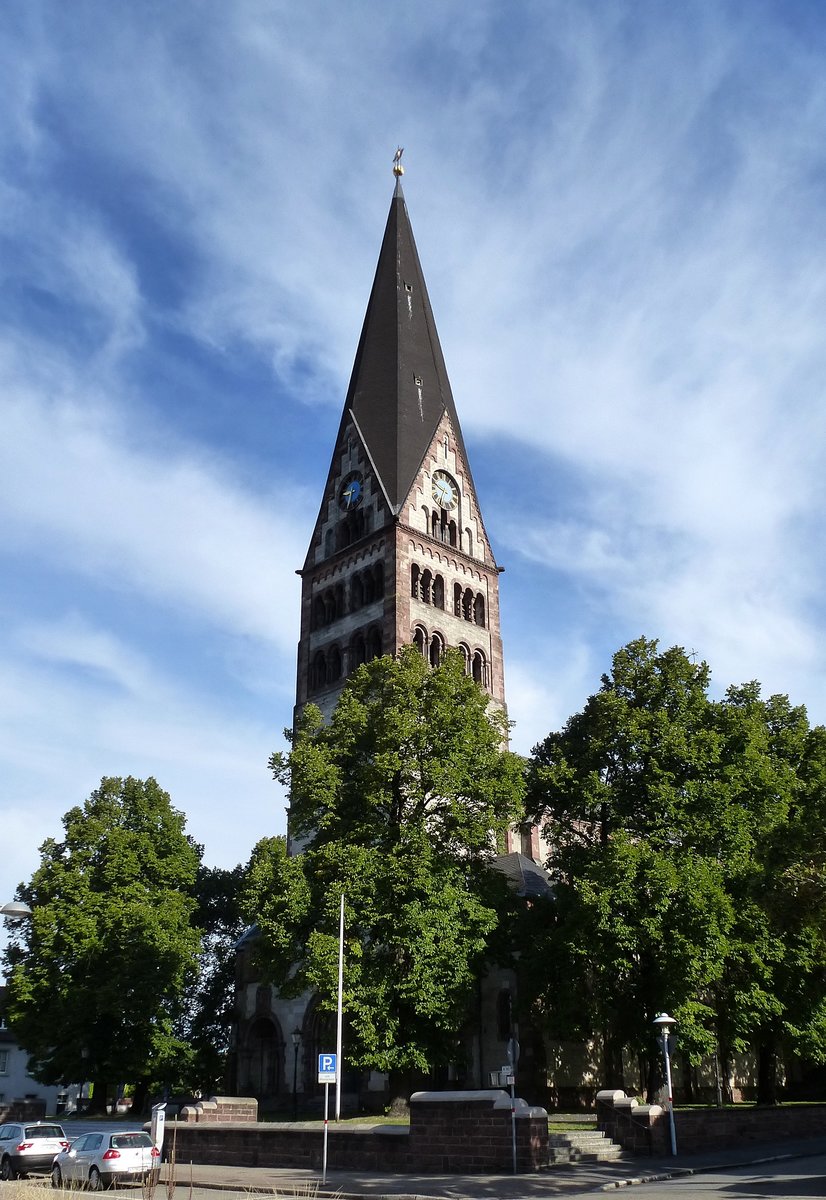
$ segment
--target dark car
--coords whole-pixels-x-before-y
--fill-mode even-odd
[[[0,1128],[0,1179],[7,1180],[26,1175],[30,1172],[50,1172],[55,1155],[70,1144],[61,1125],[48,1122],[5,1123]]]

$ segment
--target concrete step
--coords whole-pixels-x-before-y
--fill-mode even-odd
[[[549,1163],[570,1163],[590,1161],[612,1161],[624,1157],[624,1152],[620,1146],[609,1139],[601,1131],[565,1132],[549,1133]]]

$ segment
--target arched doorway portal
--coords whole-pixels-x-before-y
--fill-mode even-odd
[[[283,1088],[284,1047],[280,1029],[275,1021],[263,1016],[255,1019],[248,1030],[241,1058],[242,1094],[255,1096],[260,1103],[273,1100]]]

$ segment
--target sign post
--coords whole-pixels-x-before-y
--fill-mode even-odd
[[[165,1127],[165,1115],[166,1101],[153,1106],[151,1116],[151,1136],[153,1143],[160,1152],[163,1147]]]
[[[323,1126],[323,1148],[322,1185],[326,1184],[327,1172],[328,1140],[329,1084],[337,1082],[337,1053],[320,1053],[318,1057],[318,1082],[325,1085],[324,1117]]]

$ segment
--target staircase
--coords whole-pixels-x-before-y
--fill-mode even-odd
[[[603,1132],[595,1130],[581,1131],[549,1132],[548,1147],[548,1164],[557,1164],[616,1160],[624,1157],[622,1147],[608,1138]]]

